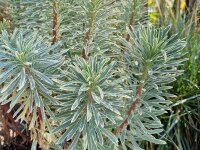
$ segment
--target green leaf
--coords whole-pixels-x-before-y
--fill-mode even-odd
[[[106,129],[99,126],[99,128],[98,128],[104,135],[108,137],[113,144],[118,145],[118,139],[117,138],[113,133]]]
[[[45,120],[46,118],[44,107],[43,99],[39,99],[42,100],[40,102],[41,108],[40,106],[42,117],[42,119]]]
[[[91,92],[92,97],[95,102],[99,104],[101,103],[101,101],[99,97],[93,92]]]
[[[32,143],[31,150],[36,150],[37,145],[37,141],[34,140]]]
[[[15,112],[13,115],[13,118],[15,118],[24,107],[27,103],[28,105],[28,101],[26,102],[25,102],[22,104],[21,105]]]
[[[15,76],[18,72],[18,70],[16,69],[14,69],[5,76],[1,79],[0,80],[0,84],[4,83],[4,82],[14,74]]]
[[[67,128],[67,126],[69,126],[71,122],[70,120],[71,119],[67,120],[59,125],[59,126],[53,129],[52,132],[53,133],[60,132],[58,131],[63,130]]]
[[[73,141],[68,148],[70,150],[74,150],[76,147],[78,141],[81,133],[79,133],[81,132],[77,133],[74,139],[73,140]]]
[[[83,115],[80,121],[80,127],[79,125],[80,130],[78,131],[83,131],[84,127],[85,129],[86,123],[86,115]]]
[[[45,93],[42,91],[40,91],[40,94],[50,101],[52,104],[57,105],[59,104],[59,101],[55,98],[46,93]]]
[[[74,126],[72,126],[67,136],[67,140],[68,140],[72,139],[75,134],[78,130],[81,122],[79,121],[77,122],[76,122]]]
[[[146,140],[153,143],[158,144],[166,144],[166,142],[162,140],[158,139],[155,138],[155,137],[148,135],[140,135],[139,137],[143,139],[144,140]]]
[[[44,74],[34,69],[31,70],[36,74],[34,75],[36,75],[41,79],[47,83],[53,85],[54,84],[52,80]]]
[[[41,107],[40,101],[41,101],[40,97],[37,91],[38,90],[34,90],[34,94],[35,106],[40,107]]]
[[[76,121],[78,117],[81,113],[85,107],[84,105],[80,107],[75,113],[72,118],[71,123],[72,123]]]
[[[81,95],[81,93],[87,91],[89,89],[86,84],[82,84],[79,90],[78,95]]]
[[[101,99],[105,98],[104,97],[104,94],[102,89],[98,86],[97,87],[97,88],[100,94]]]
[[[77,108],[81,101],[85,96],[87,94],[83,93],[77,97],[71,108],[71,110],[73,110]]]
[[[36,82],[41,91],[45,92],[43,93],[51,94],[52,92],[46,88],[44,84],[43,84],[38,80],[36,80]]]
[[[37,111],[36,113],[37,110],[36,105],[33,110],[33,116],[29,126],[29,130],[30,130],[35,127],[35,123],[37,118],[37,113],[36,115]]]
[[[9,111],[8,109],[9,113],[12,109],[20,99],[24,93],[25,89],[24,87],[22,90],[17,93],[14,97],[11,97],[11,102],[9,107]]]
[[[70,66],[70,67],[74,73],[78,80],[82,81],[83,83],[87,83],[87,82],[84,76],[80,70],[78,68],[71,65]]]
[[[32,112],[33,104],[33,93],[34,92],[30,91],[28,100],[29,104],[29,112]]]
[[[9,82],[5,85],[4,86],[1,91],[1,94],[7,91],[8,89],[9,91],[10,86],[11,88],[13,84],[14,85],[16,83],[19,76],[19,74],[17,75]],[[14,91],[14,89],[11,90]]]
[[[8,75],[6,74],[8,74],[12,71],[18,66],[16,65],[13,66],[2,73],[0,75],[0,79],[1,79],[6,76]]]
[[[17,91],[20,91],[24,86],[26,82],[26,75],[25,70],[23,67],[20,73],[20,76],[19,87]]]
[[[54,113],[46,103],[44,103],[44,107],[46,111],[50,116],[53,120],[56,120],[55,115]]]
[[[100,114],[99,113],[94,106],[92,108],[95,121],[96,125],[99,126],[100,120]]]
[[[28,76],[28,77],[30,84],[30,89],[33,90],[34,90],[35,86],[35,82],[32,75]]]
[[[89,122],[91,120],[92,116],[91,109],[90,108],[90,104],[87,104],[87,122]]]

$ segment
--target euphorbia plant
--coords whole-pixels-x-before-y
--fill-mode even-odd
[[[64,82],[60,85],[63,92],[58,97],[63,99],[63,103],[59,110],[61,114],[66,114],[66,112],[70,111],[66,117],[62,115],[57,117],[58,120],[63,120],[64,122],[54,129],[54,132],[67,129],[65,133],[58,139],[57,144],[62,143],[66,140],[75,139],[69,148],[70,149],[75,147],[81,134],[82,134],[83,138],[83,148],[96,149],[106,146],[104,139],[106,137],[113,143],[117,146],[118,140],[111,131],[115,124],[116,124],[116,120],[122,120],[121,114],[118,109],[124,105],[122,99],[124,97],[130,97],[126,95],[128,91],[124,91],[121,86],[115,75],[114,69],[114,62],[108,59],[95,57],[90,57],[87,61],[82,58],[77,57],[73,63],[69,65],[69,69],[66,75],[70,81]]]
[[[74,150],[75,146],[86,149],[101,149],[111,147],[111,149],[120,148],[126,149],[128,147],[138,149],[140,148],[135,142],[145,140],[159,144],[166,144],[162,140],[155,138],[155,134],[159,135],[162,131],[162,124],[158,117],[169,109],[168,104],[170,104],[169,97],[174,97],[175,95],[169,93],[165,90],[172,88],[168,84],[174,81],[176,76],[180,75],[182,71],[176,68],[186,59],[180,59],[183,55],[181,52],[184,46],[184,42],[178,39],[176,35],[168,37],[169,27],[156,30],[153,26],[139,28],[134,32],[128,30],[131,40],[131,42],[126,41],[126,39],[118,39],[124,45],[124,57],[127,67],[121,73],[117,72],[118,67],[113,67],[113,61],[95,57],[90,57],[88,61],[81,58],[77,58],[70,63],[66,75],[68,80],[63,82],[59,81],[62,91],[58,97],[63,99],[63,105],[57,110],[60,112],[57,117],[58,121],[63,120],[52,132],[65,131],[58,139],[57,144],[64,142],[66,140],[74,139],[69,148]],[[121,74],[121,77],[115,76]],[[67,116],[63,114],[68,114]]]
[[[5,30],[2,34],[0,40],[0,55],[1,65],[0,83],[2,84],[0,101],[2,105],[8,106],[9,108],[8,113],[16,106],[15,111],[13,115],[18,120],[25,121],[28,126],[27,127],[31,132],[31,139],[33,140],[40,139],[43,132],[46,132],[45,124],[49,116],[51,116],[53,113],[49,107],[52,104],[57,104],[58,102],[51,96],[53,91],[55,88],[52,79],[56,69],[62,64],[63,60],[61,53],[56,53],[55,48],[59,45],[54,45],[52,46],[44,42],[38,34],[34,32],[32,33],[20,30],[14,30],[12,34],[8,34]],[[54,49],[54,55],[50,55],[49,52]],[[35,129],[41,129],[41,131],[37,133]]]
[[[71,7],[78,10],[76,13],[70,9],[63,14],[74,14],[74,16],[67,21],[72,28],[77,30],[79,36],[72,29],[69,31],[58,27],[57,21],[59,21],[59,16],[63,6],[57,5],[57,1],[40,1],[39,3],[35,2],[29,3],[18,2],[25,5],[18,11],[25,16],[25,20],[31,19],[37,25],[28,23],[31,26],[26,26],[26,21],[19,17],[19,21],[15,24],[24,28],[15,30],[10,34],[5,31],[2,32],[0,39],[0,82],[2,86],[0,93],[0,98],[1,106],[5,108],[15,126],[14,130],[25,140],[27,139],[33,142],[32,149],[35,149],[37,142],[42,149],[86,149],[90,150],[101,149],[140,149],[139,144],[143,141],[147,141],[158,144],[165,144],[160,135],[162,132],[162,123],[158,117],[167,112],[169,102],[168,98],[176,96],[167,92],[172,87],[167,84],[177,79],[175,78],[183,72],[177,68],[184,60],[182,50],[185,44],[175,35],[169,35],[170,27],[157,29],[150,25],[135,27],[136,21],[133,17],[134,13],[124,14],[120,16],[120,9],[124,13],[129,10],[141,5],[139,1],[130,7],[128,7],[128,3],[99,0],[93,0],[85,2],[83,7],[78,7],[81,1],[67,1],[67,8]],[[49,27],[44,14],[49,13],[47,9],[42,15],[42,19],[34,17],[41,9],[36,4],[44,4],[44,8],[48,8],[50,4],[53,4],[53,29],[51,42],[48,40],[51,34],[48,35]],[[36,14],[29,16],[32,11],[28,6],[34,7]],[[130,19],[129,24],[121,20],[116,20],[121,17],[125,20]],[[75,24],[80,25],[83,21],[83,28],[75,28]],[[25,132],[19,128],[19,124],[24,126]],[[117,4],[122,4],[123,8],[117,9]],[[61,18],[60,26],[66,26]],[[112,25],[112,21],[116,21],[116,25]],[[36,33],[35,30],[39,30],[42,33]],[[117,12],[115,17],[112,12]],[[58,4],[63,4],[60,0]],[[128,30],[124,30],[126,25]],[[113,11],[109,12],[112,7]],[[59,30],[61,34],[59,38]],[[38,26],[39,23],[42,27]]]

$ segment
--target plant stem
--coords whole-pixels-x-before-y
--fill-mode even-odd
[[[124,121],[118,126],[117,127],[114,131],[114,134],[117,135],[124,127],[125,126],[128,124],[128,118],[131,114],[132,112],[136,110],[137,106],[140,104],[140,100],[138,97],[131,105],[131,106],[128,111],[128,115]],[[142,91],[144,84],[140,82],[138,86],[137,93],[136,95],[139,96],[141,96]]]
[[[39,107],[37,107],[38,117],[40,122],[42,122],[43,119],[42,116],[41,108]]]
[[[89,47],[89,43],[91,34],[91,26],[87,32],[86,32],[85,36],[86,42],[86,46]],[[87,60],[87,56],[85,48],[83,48],[82,51],[82,57],[86,60]]]
[[[89,25],[88,30],[85,35],[86,45],[88,49],[90,45],[90,43],[91,36],[94,26],[94,22],[97,10],[96,12],[96,6],[93,6],[92,10],[89,10],[88,18],[90,19],[88,21]],[[84,47],[82,50],[82,57],[86,60],[87,60],[87,56],[88,57],[86,53],[86,49]],[[93,3],[95,5],[97,4],[93,1],[90,2]]]
[[[136,110],[136,109],[140,103],[140,99],[138,98],[131,104],[131,106],[128,111],[127,115],[128,115],[124,121],[118,126],[116,127],[113,133],[116,135],[118,135],[120,132],[124,127],[125,126],[128,124],[128,119],[132,112]],[[142,91],[144,86],[144,81],[145,81],[147,77],[148,65],[144,65],[144,69],[143,74],[137,88],[136,95],[136,97],[139,97],[142,95]]]
[[[28,136],[22,133],[17,125],[17,124],[14,119],[10,112],[8,114],[7,110],[8,112],[8,106],[6,105],[2,105],[1,107],[4,111],[7,116],[14,126],[15,128],[16,133],[22,137],[23,141],[26,141],[30,138]]]
[[[52,36],[53,36],[52,41],[52,45],[56,43],[58,40],[58,5],[56,1],[54,0],[53,3],[53,23]]]
[[[129,27],[129,30],[132,31],[133,29],[131,26],[135,23],[133,22],[134,20],[134,10],[131,14],[131,16],[128,27]],[[126,39],[129,43],[130,41],[130,35],[128,33]]]

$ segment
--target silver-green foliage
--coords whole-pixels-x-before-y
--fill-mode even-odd
[[[159,116],[165,113],[168,107],[170,97],[175,97],[167,91],[172,88],[169,84],[175,80],[177,76],[183,73],[178,68],[185,60],[182,50],[185,44],[175,35],[169,36],[170,27],[164,28],[156,29],[145,22],[146,26],[135,26],[144,14],[139,12],[146,7],[138,0],[121,1],[107,0],[65,0],[55,1],[58,3],[59,25],[59,35],[61,41],[65,41],[65,45],[58,46],[59,43],[52,45],[45,41],[51,36],[51,20],[49,19],[52,13],[50,9],[53,1],[43,0],[44,1],[33,0],[35,1],[16,0],[16,9],[19,5],[20,10],[13,10],[20,13],[19,17],[16,12],[16,25],[23,28],[22,30],[16,30],[10,35],[4,30],[0,38],[0,84],[4,84],[0,92],[0,103],[10,105],[9,112],[16,104],[21,105],[13,115],[25,122],[29,125],[29,129],[36,128],[41,131],[43,128],[35,122],[40,118],[38,108],[40,108],[43,120],[56,138],[49,140],[54,147],[63,147],[63,144],[70,140],[72,141],[68,149],[82,149],[86,150],[105,149],[139,149],[140,141],[148,141],[158,144],[164,144],[165,142],[159,139],[162,132],[162,125]],[[83,48],[92,55],[85,59],[74,55],[78,49],[80,52]],[[127,123],[120,129],[118,134],[114,134],[115,129],[126,119],[127,117]],[[66,45],[72,55],[63,60],[63,55],[66,55],[66,50],[62,50]],[[138,99],[139,103],[135,109],[131,110],[131,105]],[[125,26],[128,26],[126,31],[130,39],[119,36],[124,34]],[[37,142],[42,143],[39,139],[34,137],[33,148]],[[29,112],[33,112],[32,118],[27,119]],[[118,48],[118,53],[114,55],[113,50]],[[36,34],[33,30],[38,30],[40,34]],[[134,8],[138,9],[138,13],[134,12]],[[23,31],[26,27],[30,32]],[[89,38],[85,35],[89,33]],[[130,109],[131,114],[127,114]]]
[[[128,42],[124,39],[119,39],[120,43],[122,43],[124,47],[125,51],[125,59],[127,66],[126,72],[129,74],[129,78],[128,82],[133,92],[140,90],[134,88],[138,85],[143,85],[142,94],[141,96],[135,96],[130,101],[126,101],[126,109],[121,111],[125,111],[130,108],[130,104],[138,98],[140,99],[140,104],[138,108],[128,117],[129,126],[129,130],[123,129],[121,135],[119,136],[122,143],[123,149],[126,149],[126,146],[129,145],[129,147],[136,147],[135,141],[141,141],[145,140],[153,143],[160,144],[165,144],[165,142],[159,139],[155,139],[155,135],[159,135],[162,131],[162,125],[160,119],[157,117],[165,113],[167,109],[169,109],[168,105],[170,102],[168,99],[175,96],[175,95],[168,93],[167,90],[173,88],[168,84],[177,79],[175,78],[184,72],[176,67],[181,65],[186,59],[181,59],[184,55],[182,51],[185,45],[185,43],[179,39],[177,35],[168,36],[168,34],[170,27],[165,28],[157,29],[151,26],[146,27],[142,26],[133,32],[128,29],[128,32],[131,38],[131,42]],[[132,142],[127,144],[127,140]],[[132,145],[128,144],[132,143]]]
[[[52,29],[52,20],[48,19],[51,18],[52,18],[52,9],[49,9],[52,7],[51,2],[52,1],[46,0],[33,0],[29,1],[25,0],[9,0],[12,2],[10,3],[12,10],[12,15],[15,21],[14,20],[14,25],[17,27],[28,29],[31,30],[29,29],[40,31],[40,33],[44,36],[49,39],[52,38],[48,35],[51,35]]]
[[[15,12],[13,16],[16,20],[15,25],[21,28],[26,28],[34,30],[39,30],[41,34],[47,38],[52,40],[52,35],[53,9],[53,5],[55,1],[57,7],[56,12],[58,16],[57,20],[58,26],[58,38],[66,42],[66,47],[71,49],[71,51],[76,52],[80,52],[84,47],[88,53],[96,53],[94,52],[103,53],[109,50],[110,40],[114,32],[117,32],[115,25],[116,25],[120,22],[116,19],[119,15],[119,12],[117,6],[120,5],[112,0],[93,0],[89,1],[81,0],[35,0],[31,1],[23,0],[13,0],[12,5],[14,13]],[[90,34],[90,41],[85,40],[86,34],[89,30]],[[89,42],[89,49],[87,46]]]
[[[108,137],[109,140],[116,145],[118,141],[117,139],[111,131],[111,128],[116,124],[116,120],[122,120],[120,113],[118,110],[119,107],[123,106],[122,101],[119,100],[123,97],[128,97],[124,92],[121,87],[119,83],[114,75],[113,69],[115,62],[108,59],[101,58],[95,57],[91,57],[87,62],[82,58],[76,57],[74,61],[69,65],[69,69],[66,73],[66,77],[70,80],[61,84],[61,90],[63,90],[62,94],[58,96],[58,99],[62,99],[63,102],[59,110],[61,114],[66,114],[67,111],[68,113],[67,117],[63,115],[56,118],[63,121],[58,127],[54,129],[54,132],[67,129],[65,133],[58,139],[57,144],[62,143],[66,139],[68,140],[73,138],[75,135],[75,139],[79,137],[81,132],[83,136],[82,143],[82,147],[92,149],[101,149],[105,144],[105,137]],[[78,140],[74,140],[72,144],[73,148],[75,148],[76,144]]]
[[[141,24],[148,24],[148,19],[149,21],[148,14],[148,5],[146,0],[129,0],[123,1],[125,0],[119,0],[119,6],[120,4],[119,10],[120,8],[120,13],[121,15],[119,16],[121,21],[120,24],[121,24],[120,29],[121,30],[124,32],[126,32],[126,27],[129,26],[137,27],[138,26]]]
[[[3,84],[3,87],[0,91],[0,100],[1,104],[9,104],[9,111],[11,111],[16,104],[20,104],[20,106],[16,112],[15,111],[14,117],[17,116],[21,121],[26,120],[25,114],[29,113],[33,113],[33,115],[29,129],[34,128],[36,120],[37,113],[37,109],[40,108],[41,110],[42,117],[45,121],[46,115],[46,111],[50,113],[49,104],[51,103],[56,104],[57,102],[51,95],[53,88],[54,83],[52,80],[53,76],[52,75],[55,71],[60,65],[63,61],[61,54],[55,52],[54,55],[50,55],[49,52],[56,49],[57,45],[52,46],[44,42],[44,40],[35,32],[32,33],[20,30],[14,30],[13,34],[9,34],[5,31],[2,32],[0,40],[0,69],[1,67],[0,76],[0,84]],[[11,93],[13,95],[10,97]]]
[[[70,147],[70,149],[82,148],[91,150],[96,149],[105,149],[109,146],[116,149],[118,148],[127,149],[127,147],[139,149],[139,147],[136,141],[149,141],[158,144],[166,144],[155,135],[159,135],[162,131],[162,124],[158,116],[164,114],[168,108],[169,110],[168,104],[171,102],[167,99],[175,96],[165,91],[173,87],[168,86],[169,83],[174,81],[176,76],[180,75],[183,72],[176,67],[186,60],[180,58],[184,55],[181,51],[185,44],[176,35],[168,36],[169,27],[158,29],[158,30],[151,26],[138,28],[134,33],[128,29],[131,38],[131,42],[127,42],[126,39],[119,38],[120,43],[124,46],[125,53],[124,56],[127,67],[124,69],[127,79],[116,76],[118,67],[113,67],[113,61],[96,57],[92,57],[87,61],[81,58],[77,57],[69,64],[69,68],[65,73],[68,80],[64,81],[58,80],[57,82],[61,84],[61,90],[63,90],[57,98],[62,101],[58,110],[59,112],[57,116],[58,122],[63,121],[52,131],[55,132],[66,130],[58,140],[58,144],[70,139],[74,139]],[[140,104],[132,114],[128,116],[128,122],[129,128],[124,127],[118,135],[111,134],[111,129],[115,129],[127,116],[127,112],[131,106],[130,106],[136,99],[140,99]],[[142,95],[136,95],[136,87],[141,84],[143,84]],[[121,145],[118,145],[117,138],[119,138]],[[104,139],[107,136],[111,143]],[[128,86],[130,90],[125,90]],[[84,137],[79,139],[80,135]]]

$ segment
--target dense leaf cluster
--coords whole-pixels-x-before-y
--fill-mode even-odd
[[[11,1],[15,22],[15,26],[21,29],[15,29],[11,34],[3,30],[0,39],[0,83],[2,87],[0,91],[0,99],[1,105],[7,105],[9,108],[8,112],[14,111],[13,117],[17,121],[21,121],[27,131],[28,135],[33,142],[32,149],[35,149],[37,142],[43,148],[64,149],[62,148],[75,149],[86,149],[90,150],[101,149],[141,149],[138,143],[143,140],[158,144],[166,144],[160,139],[162,131],[162,123],[158,117],[166,112],[169,108],[170,101],[168,99],[175,96],[167,91],[172,88],[169,84],[174,81],[183,71],[177,68],[186,60],[181,58],[184,54],[182,50],[186,44],[175,35],[169,36],[170,27],[162,28],[157,29],[148,23],[148,20],[142,18],[146,13],[146,4],[142,4],[139,0],[130,0],[126,3],[123,1],[101,0],[90,0],[86,1],[78,0],[50,1],[46,0],[22,1]],[[50,40],[56,38],[53,42]]]

